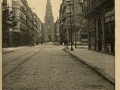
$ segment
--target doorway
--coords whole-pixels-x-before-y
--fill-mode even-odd
[[[48,36],[48,41],[51,42],[51,35]]]
[[[99,16],[98,21],[98,50],[101,51],[102,51],[102,36],[101,23],[101,18]]]

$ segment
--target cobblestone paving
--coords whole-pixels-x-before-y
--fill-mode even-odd
[[[25,55],[28,54],[33,53],[31,52],[36,51],[34,50],[38,48],[39,49],[43,47],[45,45],[41,45],[38,47],[39,46],[31,47],[18,47],[18,49],[16,48],[15,47],[16,51],[13,49],[15,48],[8,48],[8,51],[7,48],[4,48],[6,52],[9,52],[9,49],[12,49],[10,50],[15,52],[6,53],[7,54],[2,54],[3,61],[2,62],[2,66],[6,65],[7,63],[12,61],[12,60],[20,58],[20,57]]]
[[[75,58],[71,56],[67,53],[62,50],[63,47],[57,46],[47,45],[42,51],[38,53],[34,56],[28,61],[22,65],[12,73],[6,78],[3,81],[3,90],[114,90],[114,86],[113,86],[104,80],[99,76]]]

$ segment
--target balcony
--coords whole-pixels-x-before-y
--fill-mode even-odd
[[[21,18],[21,22],[22,22],[26,24],[26,20],[22,17]]]
[[[66,15],[64,15],[62,19],[63,23],[66,19]]]
[[[26,14],[26,10],[25,7],[21,6],[20,5],[20,10],[25,14]]]
[[[90,3],[92,4],[89,4],[86,8],[85,6],[84,12],[85,10],[85,16],[92,12],[92,11],[98,7],[105,2],[109,0],[94,0]]]
[[[20,28],[20,31],[25,32],[26,32],[26,29]]]

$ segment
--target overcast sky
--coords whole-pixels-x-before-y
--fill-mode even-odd
[[[31,10],[33,11],[33,13],[34,11],[43,23],[44,21],[44,20],[46,9],[47,0],[26,0],[28,1],[28,5],[32,8],[35,8]],[[53,16],[54,16],[54,20],[55,22],[58,16],[59,18],[59,13],[60,5],[62,2],[62,0],[50,0],[51,1]]]

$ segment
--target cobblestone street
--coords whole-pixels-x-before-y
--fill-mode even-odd
[[[72,56],[68,53],[63,50],[64,48],[64,46],[46,45],[38,45],[40,46],[31,47],[27,47],[23,49],[18,50],[13,52],[7,53],[3,55],[3,90],[115,90],[113,85],[112,85],[105,80],[93,71],[86,66],[76,58]],[[16,57],[20,57],[19,59]]]

